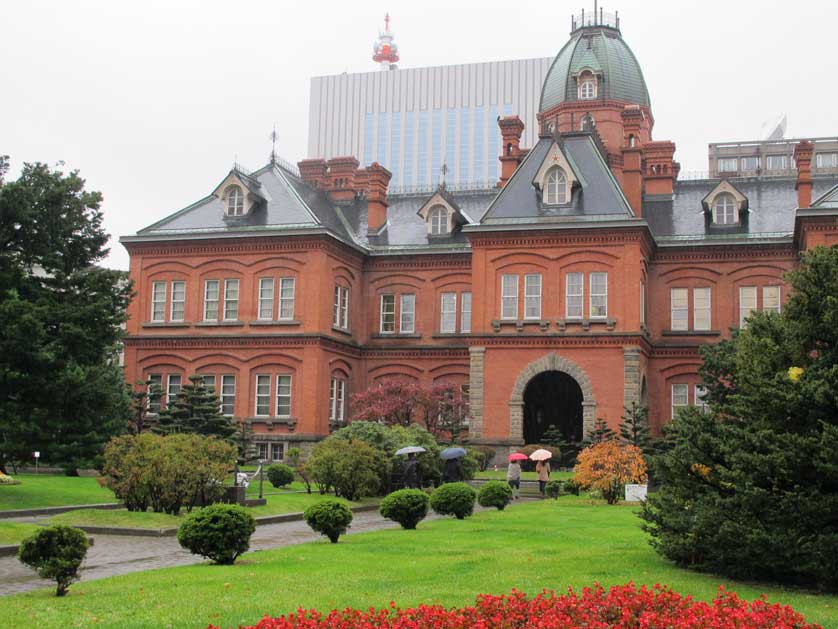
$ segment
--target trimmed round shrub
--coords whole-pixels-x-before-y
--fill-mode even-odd
[[[291,484],[294,479],[294,472],[292,468],[284,464],[273,464],[266,469],[266,474],[269,481],[275,488],[283,487]]]
[[[503,510],[511,501],[513,496],[512,490],[508,483],[496,480],[487,482],[479,489],[477,499],[478,503],[484,507],[495,507],[499,510]]]
[[[563,492],[568,494],[579,495],[581,488],[574,478],[571,478],[564,481],[563,486]]]
[[[309,506],[304,513],[304,519],[313,530],[327,537],[331,543],[337,543],[340,535],[345,533],[353,518],[352,510],[344,503],[330,498]]]
[[[441,515],[453,515],[458,519],[463,519],[468,516],[472,515],[477,493],[474,489],[465,483],[457,482],[455,483],[447,483],[434,490],[430,498],[430,505],[435,512]]]
[[[79,529],[61,525],[56,525],[41,529],[31,536],[23,540],[19,547],[18,558],[24,564],[36,570],[40,577],[55,580],[57,584],[56,595],[61,596],[65,595],[70,584],[78,578],[78,571],[89,547],[89,542],[85,533]]]
[[[551,498],[556,499],[564,492],[565,481],[557,480],[552,480],[547,483],[545,487],[545,492],[546,496]]]
[[[405,529],[415,529],[418,523],[425,518],[428,512],[430,500],[428,496],[424,491],[417,489],[403,489],[391,493],[382,500],[380,507],[380,512],[382,516],[398,523]]]
[[[215,564],[232,565],[237,557],[248,550],[250,538],[256,528],[255,518],[242,506],[231,504],[214,504],[203,508],[187,516],[178,529],[177,537],[179,544],[192,553],[211,559]]]

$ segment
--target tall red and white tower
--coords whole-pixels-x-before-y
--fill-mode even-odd
[[[380,64],[381,70],[389,70],[397,68],[396,63],[399,59],[397,46],[394,42],[394,35],[390,30],[389,25],[390,21],[389,12],[385,16],[385,28],[384,32],[379,32],[378,37],[373,46],[373,60]]]

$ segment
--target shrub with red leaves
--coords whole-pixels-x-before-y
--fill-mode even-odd
[[[564,629],[655,629],[666,627],[686,629],[822,629],[819,625],[807,624],[802,616],[787,606],[768,603],[765,597],[749,603],[722,588],[713,603],[697,602],[689,596],[684,597],[659,584],[651,588],[629,584],[606,590],[597,584],[578,593],[570,589],[562,596],[546,590],[532,599],[514,589],[510,595],[479,595],[474,606],[450,609],[435,605],[421,605],[415,608],[399,609],[391,601],[390,608],[378,610],[371,608],[365,611],[352,609],[336,610],[323,614],[314,610],[299,610],[295,613],[277,618],[265,617],[255,626],[240,629],[515,629],[535,628]],[[210,625],[207,629],[219,629]]]

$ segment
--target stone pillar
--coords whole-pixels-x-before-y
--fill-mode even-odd
[[[516,399],[509,402],[509,438],[513,440],[517,440],[523,443],[523,401],[519,399]]]
[[[472,439],[482,439],[483,428],[484,384],[485,347],[469,347],[470,361],[469,398],[469,411],[470,415],[469,430],[469,437]]]
[[[640,348],[635,346],[623,347],[624,355],[624,407],[630,407],[632,403],[640,403],[640,388],[641,384],[640,361]]]
[[[596,418],[596,401],[582,401],[583,413],[583,439],[594,429]]]

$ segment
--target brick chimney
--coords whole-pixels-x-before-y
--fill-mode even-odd
[[[672,195],[674,190],[674,183],[680,167],[673,159],[676,148],[675,144],[669,141],[660,141],[658,142],[649,142],[643,146],[643,155],[645,163],[645,192],[649,195]]]
[[[793,155],[797,166],[798,173],[795,185],[798,195],[798,208],[810,208],[812,199],[812,188],[813,184],[811,174],[811,162],[813,151],[813,144],[807,140],[803,140],[795,146]]]
[[[503,187],[512,175],[526,154],[526,150],[522,151],[520,147],[520,142],[525,126],[518,116],[516,115],[501,118],[498,123],[502,137],[502,154],[499,159],[501,163],[501,176],[498,186]]]
[[[298,166],[300,174],[303,180],[315,187],[319,188],[324,187],[327,179],[327,172],[328,168],[325,160],[321,158],[315,159],[308,159],[298,162]]]
[[[367,181],[366,194],[368,206],[368,234],[375,234],[385,225],[387,218],[387,188],[392,175],[391,172],[376,162],[374,162],[363,171]]]
[[[642,216],[642,200],[643,188],[642,165],[642,148],[640,138],[641,127],[643,120],[643,113],[637,105],[625,107],[621,114],[624,132],[624,143],[622,149],[623,162],[622,175],[622,183],[623,191],[636,216]]]
[[[356,191],[355,178],[359,163],[355,157],[351,156],[343,156],[330,159],[327,163],[329,171],[329,196],[332,201],[336,203],[348,203],[354,200]]]

